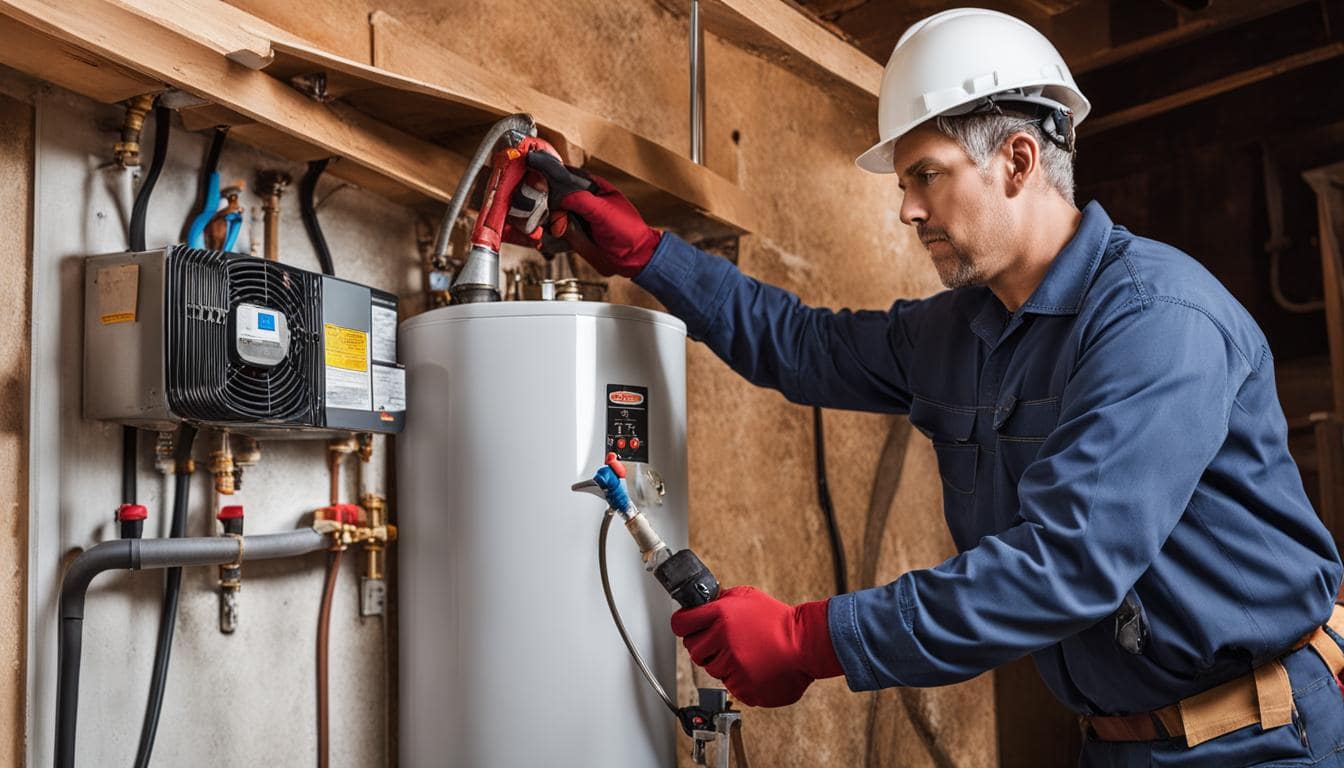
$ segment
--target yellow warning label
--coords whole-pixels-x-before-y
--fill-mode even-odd
[[[100,320],[104,325],[136,321],[138,293],[138,276],[139,266],[135,264],[122,264],[99,269],[96,278]]]
[[[327,366],[361,372],[367,371],[368,362],[368,347],[369,335],[362,331],[342,327],[329,323],[325,323],[325,362]]]

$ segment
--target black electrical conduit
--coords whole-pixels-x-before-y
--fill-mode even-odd
[[[148,767],[156,734],[171,655],[181,582],[181,567],[168,567],[162,599],[160,621],[150,688],[134,765],[138,768]],[[173,509],[170,527],[170,539],[182,539],[185,535],[191,476],[192,450],[197,431],[194,425],[182,423],[175,440],[175,476]],[[63,627],[66,614],[62,612]],[[70,735],[73,741],[73,727]]]
[[[844,547],[829,490],[827,475],[822,409],[814,405],[813,412],[816,484],[819,504],[824,514],[832,555],[836,595],[848,593],[847,578],[847,566]]]
[[[154,154],[144,179],[134,201],[129,226],[128,240],[131,251],[141,251],[146,250],[145,227],[148,204],[163,168],[166,158],[170,128],[170,110],[162,106],[156,106],[154,112],[155,137],[154,142]]]
[[[74,764],[84,606],[88,586],[98,574],[108,570],[177,569],[186,566],[205,566],[293,557],[326,549],[331,545],[328,536],[308,527],[290,532],[241,537],[206,537],[171,539],[125,539],[103,542],[82,553],[66,571],[61,588],[55,768],[71,768]]]
[[[155,105],[154,114],[155,135],[154,140],[154,153],[149,167],[134,200],[128,228],[128,244],[131,251],[142,251],[146,249],[145,229],[148,204],[165,163],[170,132],[170,111],[165,107]],[[122,504],[137,504],[136,460],[138,451],[138,428],[123,426]]]
[[[123,504],[137,504],[137,465],[138,443],[138,429],[130,426],[124,426],[122,432],[123,439],[122,450],[122,490],[121,495]]]
[[[316,211],[315,196],[318,181],[328,165],[330,157],[309,162],[307,171],[301,181],[299,193],[302,222],[314,249],[324,274],[334,276],[334,266],[331,253],[320,226]]]

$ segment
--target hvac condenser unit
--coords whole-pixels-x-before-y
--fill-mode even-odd
[[[84,415],[149,429],[168,430],[181,420],[246,430],[321,430],[397,432],[403,427],[405,407],[404,369],[396,362],[397,309],[394,295],[358,284],[245,255],[174,246],[162,249],[91,256],[85,262]]]

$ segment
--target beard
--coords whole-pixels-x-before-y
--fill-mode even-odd
[[[953,289],[982,284],[984,279],[981,269],[977,266],[973,258],[954,241],[950,237],[945,230],[921,227],[919,231],[920,240],[929,251],[930,257],[942,283],[947,289]]]

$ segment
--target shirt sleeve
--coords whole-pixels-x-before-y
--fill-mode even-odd
[[[1018,484],[1021,521],[934,568],[908,572],[888,585],[832,598],[827,611],[832,639],[852,690],[868,690],[896,685],[929,686],[955,683],[1068,638],[1111,615],[1155,558],[1187,506],[1204,471],[1226,439],[1235,396],[1254,366],[1202,309],[1161,296],[1120,306],[1085,343],[1061,398],[1061,419]]]
[[[898,301],[890,311],[834,311],[804,306],[796,295],[745,276],[727,260],[707,254],[670,233],[664,234],[649,264],[634,281],[658,298],[670,312],[685,321],[690,338],[704,342],[735,371],[756,385],[777,389],[791,401],[804,404],[885,412],[908,412],[910,399],[909,367],[912,354],[911,331],[923,309],[922,301]]]

